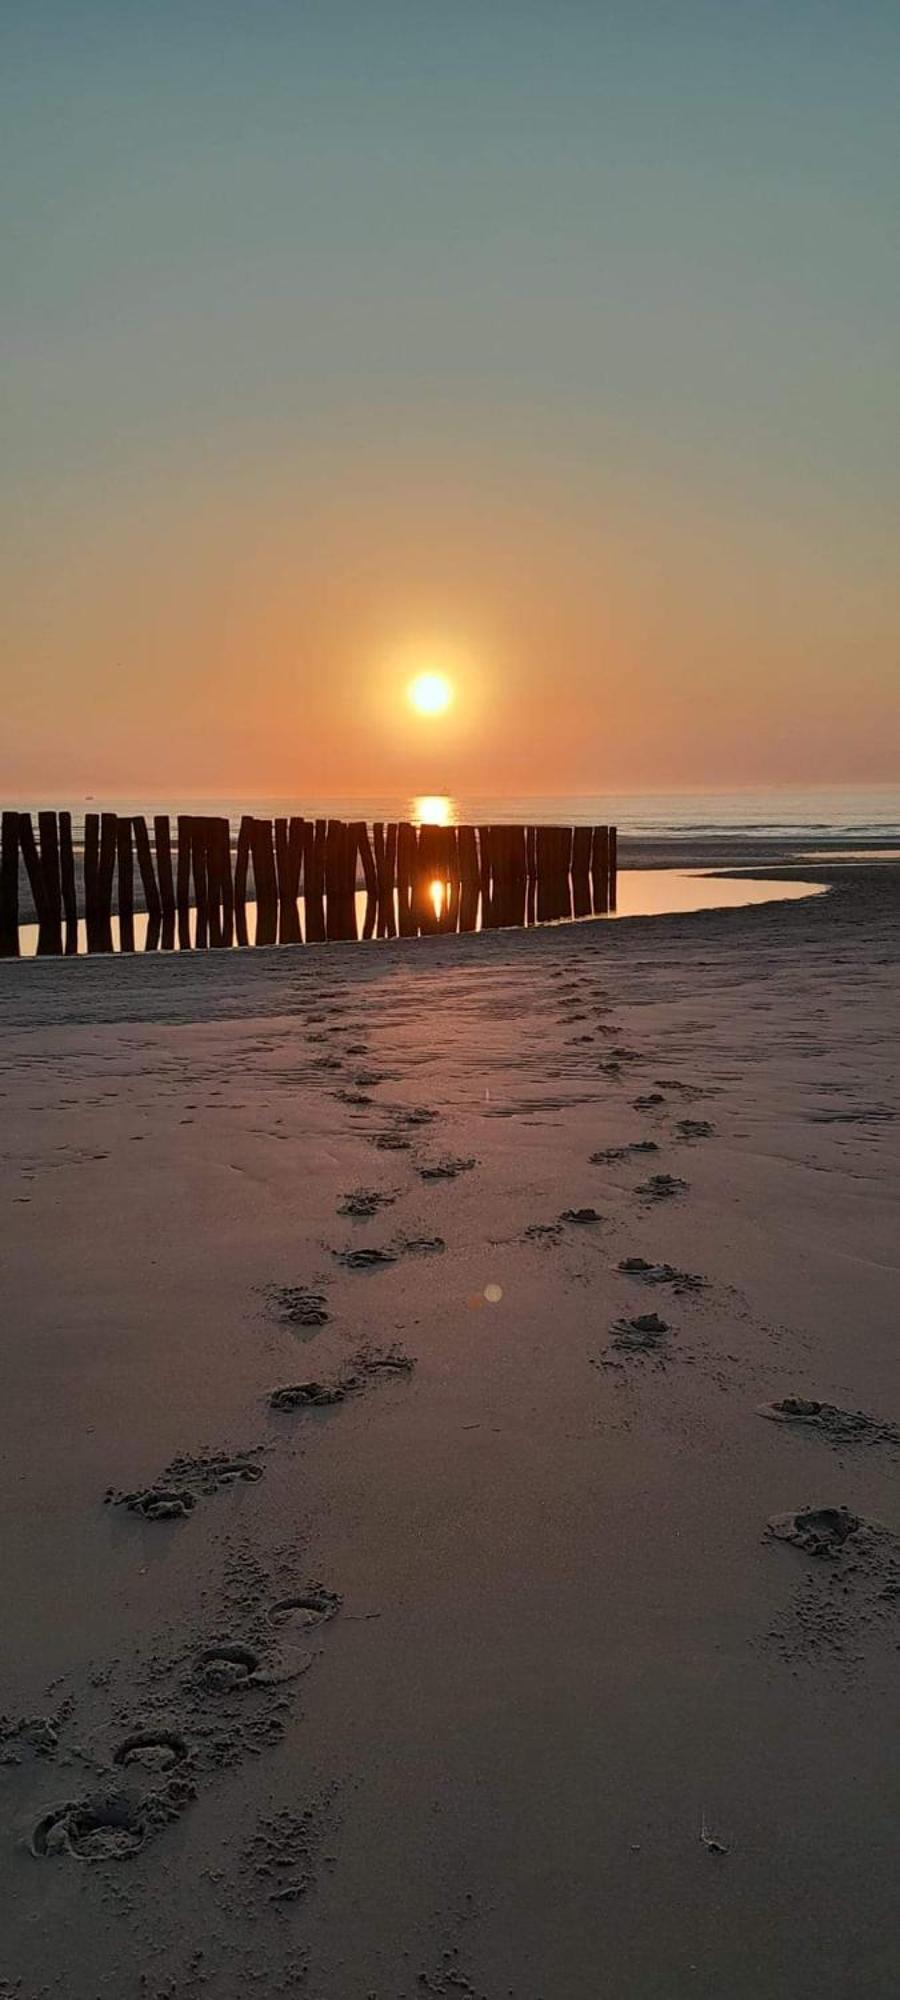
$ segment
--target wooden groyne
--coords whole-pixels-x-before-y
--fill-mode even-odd
[[[616,909],[617,844],[615,826],[462,826],[243,816],[234,843],[228,818],[179,815],[173,841],[170,817],[157,814],[151,831],[144,816],[86,813],[81,853],[76,855],[70,812],[40,811],[35,832],[31,813],[4,811],[0,820],[0,956],[19,956],[22,924],[36,923],[38,956],[135,950],[135,915],[146,916],[144,950],[209,949],[342,939],[408,937],[605,915]],[[252,939],[247,912],[256,905]]]

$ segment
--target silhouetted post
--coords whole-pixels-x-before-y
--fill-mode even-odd
[[[18,813],[4,810],[0,824],[0,957],[16,957],[20,956],[18,875],[19,869],[19,846]]]
[[[397,933],[397,918],[395,906],[395,887],[397,863],[397,823],[389,823],[387,827],[377,822],[373,828],[376,870],[378,883],[378,909],[377,928],[379,938],[393,938]]]
[[[98,948],[99,907],[99,864],[100,822],[98,813],[87,813],[84,822],[84,840],[83,865],[87,951],[90,952]]]
[[[219,877],[219,887],[221,899],[221,923],[222,945],[230,949],[234,940],[234,889],[233,880],[230,823],[226,816],[213,820],[214,836],[217,846]]]
[[[437,829],[425,823],[418,828],[413,869],[411,900],[411,913],[417,932],[424,935],[436,932],[439,927],[433,892],[435,882],[440,880],[436,855],[436,839]]]
[[[175,894],[173,874],[170,824],[168,815],[157,815],[154,819],[154,839],[162,916],[161,941],[163,950],[173,949],[175,940]]]
[[[446,887],[442,927],[448,933],[457,931],[459,921],[461,885],[461,876],[457,828],[452,826],[444,828],[444,840],[445,854],[444,863]]]
[[[45,910],[45,919],[39,935],[38,949],[39,955],[58,955],[62,953],[62,919],[61,886],[57,817],[54,811],[39,811],[38,818],[40,841],[40,865],[43,882]]]
[[[176,899],[179,949],[190,949],[192,945],[190,916],[191,904],[191,869],[192,823],[190,816],[179,815],[177,819],[177,856]]]
[[[604,825],[593,828],[592,843],[591,870],[594,914],[605,915],[609,907],[609,853],[608,830]]]
[[[37,951],[41,951],[41,938],[46,931],[47,909],[42,870],[30,814],[21,813],[17,815],[19,841],[38,927],[38,940]]]
[[[358,844],[358,823],[348,823],[343,828],[341,856],[343,936],[358,941],[358,926],[356,904],[356,887]]]
[[[526,864],[526,924],[534,924],[536,913],[537,874],[536,833],[535,826],[528,826],[525,830]]]
[[[110,953],[113,949],[112,928],[112,913],[113,885],[117,848],[117,815],[110,813],[102,813],[100,823],[100,839],[98,869],[98,895],[97,950]]]
[[[590,916],[592,909],[591,881],[590,877],[593,833],[592,827],[577,826],[574,830],[572,849],[572,883],[574,914],[576,918]]]
[[[120,951],[134,952],[134,909],[132,831],[130,818],[124,817],[118,819],[116,833],[118,870],[118,910]]]
[[[209,939],[209,898],[207,864],[207,822],[202,816],[193,816],[190,821],[190,851],[195,913],[195,946],[198,950],[207,948]]]
[[[458,921],[460,931],[474,931],[477,923],[480,888],[480,863],[475,829],[471,826],[460,826],[457,830],[458,861],[460,876],[459,914]]]
[[[307,943],[324,941],[326,934],[324,899],[326,822],[322,820],[304,822],[303,847],[304,930]]]
[[[480,876],[481,908],[481,925],[482,929],[492,927],[494,922],[494,860],[492,830],[490,826],[483,825],[478,827],[478,845]]]
[[[65,955],[76,955],[78,950],[78,906],[71,815],[67,810],[59,813],[59,845],[62,898],[65,917]]]
[[[275,849],[279,912],[278,938],[280,943],[297,943],[302,941],[298,901],[303,849],[303,820],[291,818],[290,822],[286,819],[275,819]]]
[[[251,853],[253,820],[249,815],[243,815],[240,822],[236,852],[234,882],[234,914],[236,939],[239,946],[247,946],[249,942],[246,908],[248,867]]]
[[[252,827],[251,849],[257,901],[257,916],[256,945],[273,945],[277,942],[278,919],[278,900],[272,822],[267,820],[253,820]]]
[[[609,906],[611,911],[615,911],[617,907],[617,826],[611,826],[608,830],[609,876]]]
[[[374,935],[378,906],[378,877],[368,830],[365,822],[355,822],[351,830],[355,835],[356,843],[361,862],[366,892],[366,902],[363,921],[363,939],[369,939]]]
[[[416,936],[416,922],[413,904],[414,883],[418,856],[418,846],[414,827],[407,822],[398,823],[397,856],[397,881],[398,927],[400,936]]]
[[[148,939],[152,932],[158,933],[161,921],[162,909],[160,894],[154,869],[146,818],[142,816],[135,816],[132,823],[139,870],[148,920]]]

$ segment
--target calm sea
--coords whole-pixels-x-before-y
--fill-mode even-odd
[[[279,798],[99,796],[94,799],[57,799],[54,803],[71,807],[76,840],[80,836],[85,810],[105,808],[122,812],[216,813],[237,820],[243,811],[262,816],[290,815],[376,820],[426,820],[441,823],[614,823],[625,836],[656,839],[675,836],[803,838],[822,842],[855,840],[895,842],[900,838],[900,784],[895,786],[816,789],[739,790],[730,792],[622,793],[498,796],[442,792],[418,794],[373,793],[365,797],[301,795]],[[51,801],[21,801],[33,808]]]

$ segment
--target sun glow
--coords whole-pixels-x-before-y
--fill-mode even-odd
[[[415,676],[408,686],[407,692],[409,701],[419,715],[431,717],[445,713],[453,699],[452,685],[445,675],[435,672],[425,672]]]
[[[453,820],[453,803],[449,795],[419,795],[412,800],[411,816],[413,823],[442,826],[449,826]]]

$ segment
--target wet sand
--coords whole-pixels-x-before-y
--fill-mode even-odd
[[[815,868],[833,890],[809,901],[673,918],[378,946],[0,967],[2,1151],[3,1673],[0,1995],[91,2000],[302,1993],[324,2000],[464,1993],[494,2000],[830,2000],[892,1994],[900,1982],[894,1827],[900,1785],[897,1287],[900,1148],[896,1072],[900,869],[884,861]]]

